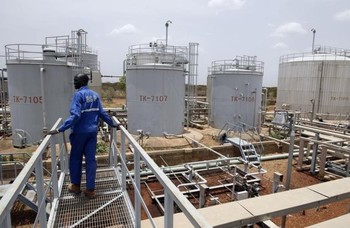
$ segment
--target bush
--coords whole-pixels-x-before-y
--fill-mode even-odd
[[[96,152],[98,154],[103,154],[108,153],[109,146],[104,142],[102,141],[97,143]]]

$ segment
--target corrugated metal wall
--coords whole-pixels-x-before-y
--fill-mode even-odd
[[[350,61],[334,60],[316,60],[314,61],[293,61],[280,63],[279,70],[276,108],[280,107],[284,104],[289,104],[291,110],[299,110],[303,112],[312,112],[312,105],[311,100],[315,100],[315,112],[322,114],[346,114],[350,112]]]

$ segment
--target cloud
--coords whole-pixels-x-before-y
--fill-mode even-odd
[[[135,27],[135,26],[131,24],[127,24],[123,26],[122,27],[113,29],[111,33],[113,35],[127,34],[136,33],[138,31]]]
[[[344,11],[343,12],[337,13],[334,17],[335,20],[342,21],[350,21],[350,9]]]
[[[246,0],[210,0],[208,3],[208,7],[213,8],[214,8],[219,11],[230,10],[237,10],[241,8],[244,4]]]
[[[282,42],[279,42],[272,46],[273,49],[284,49],[288,48],[288,45]]]
[[[291,22],[279,26],[271,35],[272,36],[280,37],[284,37],[288,34],[305,34],[306,32],[306,31],[302,26],[301,24],[295,22]]]

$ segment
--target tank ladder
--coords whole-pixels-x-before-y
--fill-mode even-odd
[[[228,142],[239,149],[243,160],[251,164],[258,165],[260,165],[260,160],[261,162],[260,156],[257,152],[253,144],[242,139],[237,137],[233,137],[235,138],[226,138],[226,142]]]

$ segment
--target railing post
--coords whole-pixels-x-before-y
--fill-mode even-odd
[[[298,162],[298,167],[301,171],[302,169],[304,157],[304,148],[305,150],[304,146],[305,142],[304,144],[305,141],[302,139],[300,139],[299,147]]]
[[[116,162],[115,161],[116,154],[115,152],[115,148],[113,147],[113,143],[116,139],[117,138],[116,133],[116,129],[114,128],[112,128],[112,132],[110,140],[109,157],[109,167],[115,167]],[[116,143],[115,141],[115,145],[117,145]]]
[[[65,174],[68,174],[69,168],[69,158],[68,153],[67,144],[64,131],[60,134],[62,135],[61,141],[61,145],[62,145],[60,149],[61,151],[61,162],[62,166],[61,171],[62,169]]]
[[[59,196],[58,191],[59,193],[58,186],[57,168],[56,150],[56,146],[55,141],[53,136],[51,136],[50,144],[51,150],[51,164],[52,186],[54,194],[54,199],[57,199]]]
[[[121,165],[122,179],[122,190],[125,191],[126,191],[126,171],[127,167],[124,167],[127,165],[126,162],[126,154],[125,139],[125,135],[122,131],[121,134],[121,160],[125,162],[125,166],[123,164]]]
[[[2,161],[2,157],[0,154],[0,174],[1,184],[3,184],[3,172]]]
[[[327,152],[328,148],[326,146],[322,146],[321,149],[321,155],[319,165],[319,172],[318,176],[322,178],[324,178],[326,165],[326,160]]]
[[[12,227],[11,216],[11,208],[9,209],[10,211],[6,212],[6,216],[3,221],[4,222],[0,223],[0,227]]]
[[[164,227],[170,228],[173,227],[173,221],[174,207],[174,203],[168,191],[165,191],[164,194],[164,199],[165,203],[164,212]]]
[[[116,168],[118,164],[118,159],[117,146],[117,142],[118,132],[116,128],[113,128],[113,134],[115,145],[116,148],[113,148],[113,156],[114,162],[113,166]]]
[[[40,226],[41,227],[47,227],[46,212],[45,192],[44,189],[44,180],[43,169],[42,156],[39,156],[37,161],[36,162],[35,166],[36,182],[37,193],[38,201],[38,215]]]
[[[135,227],[139,228],[140,226],[141,228],[141,201],[139,197],[138,196],[137,192],[140,192],[141,194],[140,175],[140,156],[139,152],[137,148],[135,148],[134,153],[134,171],[135,187],[138,188],[134,190],[135,200],[135,207],[134,205],[135,211]]]

